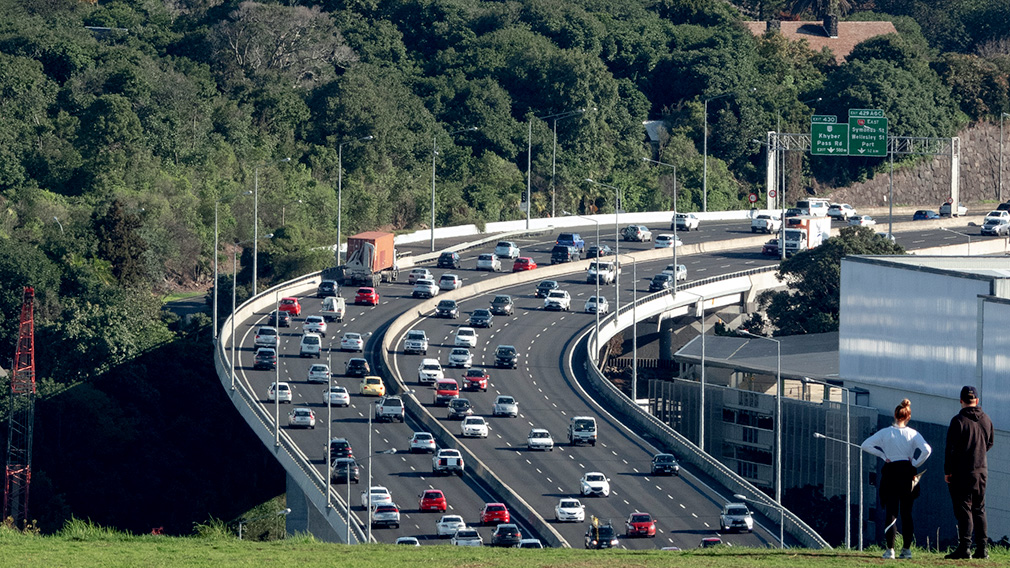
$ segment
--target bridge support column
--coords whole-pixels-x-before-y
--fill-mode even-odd
[[[286,518],[286,535],[311,534],[317,539],[324,542],[344,543],[345,532],[340,532],[334,529],[334,525],[338,524],[343,525],[343,518],[336,511],[331,509],[335,522],[331,524],[304,493],[299,485],[290,475],[286,475],[286,502],[291,512]]]

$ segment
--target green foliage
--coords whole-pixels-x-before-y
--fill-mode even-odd
[[[904,249],[866,227],[844,227],[839,236],[830,238],[819,247],[796,254],[781,264],[777,276],[786,283],[787,291],[765,291],[759,297],[759,303],[766,311],[771,322],[776,328],[775,335],[789,335],[837,331],[839,322],[840,284],[841,259],[848,255],[879,255],[904,254]]]

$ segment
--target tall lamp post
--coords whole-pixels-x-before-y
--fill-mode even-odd
[[[286,206],[289,204],[302,204],[303,202],[300,198],[284,204],[282,204],[282,221],[281,225],[286,227]]]
[[[597,264],[596,278],[596,304],[597,306],[595,316],[596,320],[595,327],[596,337],[598,342],[600,322],[600,312],[599,308],[600,302],[600,274],[599,267]],[[593,222],[596,226],[596,242],[597,250],[600,250],[601,245],[600,240],[600,222],[596,219],[579,215],[574,215],[574,216]],[[568,216],[572,216],[571,212],[562,211],[563,215]],[[596,258],[597,263],[599,262],[599,253]]]
[[[229,196],[220,198],[215,201],[214,241],[214,279],[213,312],[212,316],[213,320],[213,326],[212,343],[216,345],[218,340],[218,316],[219,262],[218,258],[219,238],[219,229],[218,220],[220,203],[229,201],[236,196]],[[247,191],[240,194],[240,196],[251,195],[253,191]]]
[[[1000,116],[1000,142],[999,163],[998,180],[999,178],[997,199],[1002,202],[1003,171],[1003,121],[1004,117],[1010,117],[1010,113],[1002,112]]]
[[[242,541],[243,531],[243,526],[253,521],[259,520],[274,516],[288,516],[291,512],[291,508],[286,508],[276,513],[258,516],[250,519],[239,521],[238,526],[238,539]]]
[[[711,101],[726,97],[735,93],[727,92],[717,96],[708,98],[704,100],[704,113],[703,156],[703,212],[707,212],[707,143],[708,121],[708,103]]]
[[[287,157],[273,162],[268,162],[262,163],[254,167],[254,188],[253,192],[254,198],[254,234],[252,243],[254,248],[253,255],[252,280],[252,296],[256,296],[258,292],[257,285],[258,267],[257,263],[258,257],[258,226],[259,222],[258,213],[258,170],[272,163],[283,163],[290,162],[291,158]]]
[[[672,224],[673,228],[674,241],[673,252],[674,278],[672,292],[674,299],[677,293],[678,279],[678,262],[677,247],[679,240],[677,234],[677,224],[675,220]],[[643,157],[641,161],[652,163],[669,167],[673,169],[673,209],[675,216],[677,212],[677,170],[675,165]]]
[[[335,264],[340,265],[340,256],[342,221],[342,149],[344,145],[355,142],[371,141],[375,138],[371,134],[363,137],[357,138],[346,139],[338,144],[338,204],[337,235],[335,257]]]
[[[596,181],[590,178],[585,178],[585,182],[615,190],[615,196],[615,257],[620,256],[619,247],[620,240],[619,235],[619,214],[621,202],[620,201],[620,189],[615,186]],[[620,282],[620,271],[618,270],[615,276],[615,314],[619,312],[620,306],[619,300]]]
[[[965,237],[967,238],[967,255],[970,256],[970,249],[971,235],[957,231],[952,230],[945,227],[940,227],[941,230]],[[952,210],[956,210],[956,205],[952,204]]]
[[[850,410],[851,408],[851,392],[849,388],[842,386],[806,377],[802,377],[803,384],[818,384],[829,389],[836,388],[845,392],[846,404],[846,413],[845,424],[846,430],[845,443],[849,445],[846,449],[846,472],[847,476],[846,480],[845,503],[845,523],[846,527],[845,536],[845,543],[846,549],[851,549],[851,446],[856,445],[851,442]]]
[[[816,438],[823,439],[847,445],[852,448],[856,448],[858,452],[858,469],[860,481],[858,487],[858,505],[859,509],[858,518],[859,529],[858,536],[858,550],[863,551],[863,540],[864,512],[863,505],[864,501],[863,496],[863,452],[860,445],[836,438],[828,436],[818,432],[816,432],[812,435]]]
[[[780,512],[780,529],[779,533],[780,549],[784,548],[784,507],[779,503],[771,505]],[[745,495],[737,493],[733,495],[733,498],[738,501],[745,503],[749,501],[754,502]]]
[[[615,260],[619,257],[623,256],[631,259],[633,263],[633,344],[633,362],[632,385],[632,400],[637,404],[637,305],[637,287],[638,283],[637,276],[637,259],[631,254],[615,255]],[[615,324],[618,314],[615,309]],[[618,266],[618,275],[620,270]]]
[[[526,229],[530,229],[531,213],[531,166],[532,144],[532,119],[542,120],[553,119],[553,129],[554,135],[552,161],[552,176],[551,180],[552,196],[552,217],[555,217],[555,190],[554,186],[556,173],[556,158],[557,136],[556,124],[558,120],[583,114],[588,110],[584,108],[580,108],[572,111],[568,111],[540,116],[531,116],[528,120],[527,184],[526,202],[527,206],[527,216]],[[591,110],[596,110],[595,106]]]
[[[250,241],[235,243],[233,250],[233,276],[232,299],[231,324],[231,359],[230,363],[231,369],[231,390],[235,390],[236,375],[235,372],[236,361],[235,344],[235,321],[236,299],[237,277],[237,251],[239,247],[250,243]],[[274,237],[272,233],[264,236],[263,239],[270,239]]]
[[[351,512],[350,471],[348,468],[348,473],[346,477],[347,504],[346,511],[346,537],[347,544],[350,544],[351,536]],[[360,461],[367,462],[368,474],[368,487],[371,488],[371,473],[370,462],[372,459],[381,455],[392,455],[398,451],[394,448],[378,451],[373,454],[369,448],[370,454]],[[367,502],[367,506],[369,514],[368,522],[367,537],[366,543],[371,543],[371,500],[369,491]]]
[[[738,329],[737,331],[751,337],[770,341],[776,343],[776,391],[775,395],[776,401],[775,440],[775,499],[779,506],[782,507],[782,407],[781,347],[781,340],[755,334],[745,329]],[[784,514],[781,510],[780,527],[784,522]],[[781,538],[779,547],[783,546]]]
[[[436,196],[435,190],[436,168],[436,158],[438,154],[437,147],[437,134],[433,134],[432,159],[432,180],[431,203],[431,229],[430,248],[431,252],[435,252],[435,238],[436,216],[436,204],[435,200]],[[478,131],[478,127],[469,127],[463,129],[457,130],[449,133],[449,136],[464,132]]]

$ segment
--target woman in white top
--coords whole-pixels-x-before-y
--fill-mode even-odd
[[[931,447],[916,430],[906,426],[911,417],[910,401],[905,398],[894,410],[894,425],[877,432],[865,440],[861,446],[862,450],[885,460],[880,487],[881,500],[886,510],[886,531],[887,549],[884,554],[883,558],[895,558],[894,550],[896,530],[896,522],[900,512],[903,541],[903,548],[899,557],[905,559],[911,558],[911,546],[914,541],[914,528],[912,516],[912,505],[918,494],[918,487],[913,487],[913,481],[917,473],[917,468],[922,465],[931,454]]]

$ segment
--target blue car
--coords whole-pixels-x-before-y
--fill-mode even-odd
[[[940,219],[939,214],[932,210],[917,210],[913,215],[913,220],[927,220]]]
[[[584,251],[585,244],[584,240],[579,233],[560,233],[555,245],[563,245],[577,249],[580,254]]]

